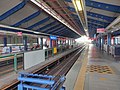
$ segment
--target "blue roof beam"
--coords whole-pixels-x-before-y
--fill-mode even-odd
[[[50,17],[46,17],[48,18],[45,18],[42,20],[28,27],[27,29],[33,29],[33,28],[42,24],[46,22],[50,19]]]
[[[40,11],[38,11],[29,16],[20,21],[13,25],[12,26],[18,27],[19,26],[23,23],[24,23],[31,20],[32,19],[38,16],[39,14],[40,16]]]
[[[45,33],[47,33],[52,30],[58,28],[56,27],[60,27],[61,24],[58,24],[48,29],[43,31]]]
[[[64,1],[72,3],[72,0],[66,0]]]
[[[61,27],[55,28],[55,30],[54,29],[49,32],[49,33],[54,33],[56,31],[60,30],[61,29],[64,28],[64,26],[61,26]],[[54,32],[53,32],[54,31]]]
[[[76,12],[75,8],[68,6],[67,8],[72,12]]]
[[[54,21],[50,23],[36,30],[37,31],[42,31],[47,28],[50,27],[56,23],[58,21]]]
[[[110,22],[114,20],[116,17],[105,16],[105,15],[95,13],[87,11],[87,15],[89,16],[98,18],[99,21],[99,18]]]
[[[55,34],[65,29],[68,29],[65,27],[62,28],[53,32]]]
[[[86,4],[87,6],[100,9],[113,12],[120,13],[120,6],[110,4],[98,2],[89,0],[86,0]]]
[[[18,11],[24,7],[26,3],[25,1],[24,1],[20,3],[14,7],[4,13],[0,16],[0,21],[4,20],[5,19],[11,15]]]
[[[65,32],[68,31],[68,28],[64,29],[62,29],[62,30],[56,33],[57,34],[59,34],[60,32],[60,34]]]

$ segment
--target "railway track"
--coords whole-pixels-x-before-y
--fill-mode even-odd
[[[55,75],[56,76],[55,80],[57,81],[58,78],[56,77],[59,77],[61,75],[66,75],[67,73],[75,62],[79,56],[81,51],[84,50],[85,46],[80,49],[75,51],[74,50],[74,54],[73,52],[69,54],[54,62],[48,65],[46,69],[46,66],[40,69],[35,71],[34,73],[40,74],[44,74],[42,73],[50,75]],[[15,82],[10,85],[8,85],[8,86],[3,88],[2,90],[17,90],[17,86],[19,83],[20,82],[16,80]],[[46,87],[48,86],[44,86],[42,87]]]
[[[57,65],[57,66],[50,70],[46,73],[47,75],[52,75],[52,76],[55,76],[55,78],[53,80],[57,82],[61,76],[66,76],[67,73],[76,61],[80,55],[80,53],[84,50],[84,47],[81,50],[77,51],[72,56],[61,62],[59,65]],[[30,84],[34,86],[38,86],[43,88],[49,88],[49,86],[45,85],[40,86],[36,84]],[[40,75],[41,73],[39,73]],[[59,88],[59,87],[58,87]],[[59,90],[59,89],[58,89]]]

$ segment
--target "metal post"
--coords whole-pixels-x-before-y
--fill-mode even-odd
[[[41,47],[43,50],[43,38],[41,36]]]
[[[14,69],[16,73],[17,71],[17,54],[14,54]]]
[[[24,36],[23,39],[24,49],[26,52],[28,47],[27,44],[27,36]]]
[[[50,48],[52,48],[52,39],[50,39]]]
[[[52,48],[52,55],[54,58],[54,48]]]
[[[4,47],[8,46],[7,45],[7,38],[8,37],[4,36]]]
[[[109,53],[109,48],[111,44],[111,33],[108,33],[107,38],[107,53]]]
[[[48,48],[47,50],[47,59],[48,57]]]

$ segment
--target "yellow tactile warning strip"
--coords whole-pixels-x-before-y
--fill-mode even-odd
[[[87,65],[88,59],[88,52],[86,50],[84,57],[84,59],[83,59],[81,68],[77,78],[77,80],[74,87],[74,90],[84,90],[85,76],[87,67],[86,69]]]
[[[107,80],[107,78],[99,78],[99,80]]]
[[[108,66],[107,65],[103,66],[99,65],[88,65],[87,68],[87,72],[95,73],[104,74],[114,74],[113,70]]]

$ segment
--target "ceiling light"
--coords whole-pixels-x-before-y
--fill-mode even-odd
[[[82,5],[80,1],[81,0],[76,0],[76,4],[78,9],[78,11],[82,11]]]
[[[35,32],[33,33],[39,34],[39,32]]]

